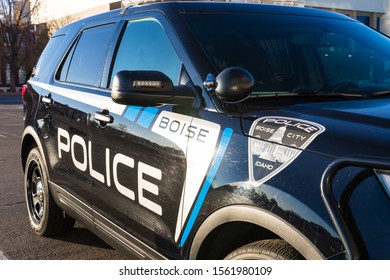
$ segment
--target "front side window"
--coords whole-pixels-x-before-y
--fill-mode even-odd
[[[56,77],[60,81],[92,86],[99,86],[100,84],[101,75],[106,59],[107,49],[110,42],[110,38],[113,33],[114,24],[110,24],[87,29],[83,31],[78,40],[73,46],[62,65],[59,72]]]
[[[133,20],[128,22],[119,46],[117,52],[112,72],[112,79],[116,73],[123,70],[132,70],[159,71],[165,74],[173,81],[174,85],[178,85],[181,68],[181,62],[161,24],[157,21],[153,19],[142,19],[138,20]]]

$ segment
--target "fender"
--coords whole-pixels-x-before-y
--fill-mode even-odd
[[[223,207],[210,215],[201,225],[196,233],[191,246],[190,251],[189,259],[196,259],[200,248],[203,242],[212,231],[217,227],[225,223],[238,221],[251,223],[267,229],[279,236],[290,244],[307,259],[325,259],[325,256],[317,249],[315,245],[300,232],[285,221],[284,220],[268,211],[251,206],[237,205]]]
[[[42,156],[45,166],[47,166],[46,158],[45,157],[43,151],[43,147],[39,137],[37,133],[32,126],[28,126],[24,129],[23,134],[21,140],[21,155],[23,166],[22,166],[24,171],[25,165],[25,158],[27,158],[28,154],[26,154],[30,151],[26,151],[25,142],[26,137],[31,136],[36,144]]]

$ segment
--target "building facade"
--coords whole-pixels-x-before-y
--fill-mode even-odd
[[[371,27],[390,36],[390,0],[369,0],[371,1],[363,0],[231,0],[231,2],[240,2],[244,1],[246,2],[269,3],[283,5],[297,6],[329,10],[343,14],[344,14],[358,20]]]
[[[33,16],[32,20],[35,24],[48,23],[55,21],[59,21],[61,22],[65,20],[72,21],[92,15],[96,14],[110,10],[116,9],[121,7],[121,1],[105,0],[65,0],[61,1],[57,0],[32,0],[35,1],[39,1],[40,5],[39,13]]]
[[[369,0],[371,1],[363,0],[305,0],[304,3],[305,7],[310,7],[329,10],[347,15],[362,22],[367,25],[385,34],[390,35],[390,0]]]

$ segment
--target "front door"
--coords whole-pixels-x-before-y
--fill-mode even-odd
[[[158,107],[125,106],[116,111],[90,112],[96,116],[91,123],[92,163],[96,172],[92,179],[92,200],[98,226],[115,236],[122,235],[127,241],[130,236],[167,255],[178,254],[179,250],[176,244],[176,229],[181,216],[179,212],[184,183],[186,176],[186,152],[188,137],[188,127],[192,121],[191,110],[166,105]],[[112,75],[122,70],[155,70],[163,72],[177,85],[182,74],[182,64],[159,21],[151,17],[126,21],[124,25],[124,31],[113,62]],[[169,140],[163,132],[169,130],[182,133],[176,135],[176,141]],[[102,114],[108,117],[106,124],[98,119]]]

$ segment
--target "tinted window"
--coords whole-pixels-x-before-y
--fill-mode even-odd
[[[33,71],[32,76],[38,76],[40,71],[41,65],[45,65],[47,67],[48,63],[49,64],[51,59],[55,57],[55,55],[63,41],[65,37],[63,34],[62,36],[60,36],[52,37],[45,48],[40,57]]]
[[[93,86],[99,86],[102,72],[106,58],[107,50],[114,25],[104,25],[84,30],[76,43],[72,48],[62,66],[60,72],[57,76],[57,80]]]
[[[386,37],[360,23],[347,19],[343,20],[290,15],[244,14],[200,14],[187,14],[186,16],[193,31],[213,66],[219,71],[229,67],[240,66],[251,72],[256,81],[255,93],[264,94],[276,92],[281,93],[304,91],[317,91],[326,92],[330,91],[353,92],[376,92],[390,90],[390,40]]]
[[[118,72],[122,70],[154,70],[162,72],[168,76],[176,86],[178,84],[181,67],[181,62],[166,34],[160,23],[153,19],[143,19],[141,20],[129,21],[118,49],[112,72],[112,77]]]
[[[388,197],[379,183],[376,177],[372,176],[364,180],[356,182],[357,186],[352,186],[355,188],[350,197],[350,203],[351,211],[357,226],[364,239],[367,240],[377,237],[387,232],[390,227],[390,206]]]
[[[390,209],[389,198],[372,170],[349,167],[341,170],[334,179],[334,188],[338,202],[339,200],[340,209],[344,216],[351,231],[355,238],[362,238],[365,240],[370,240],[378,237],[382,235],[387,234],[390,227]]]

